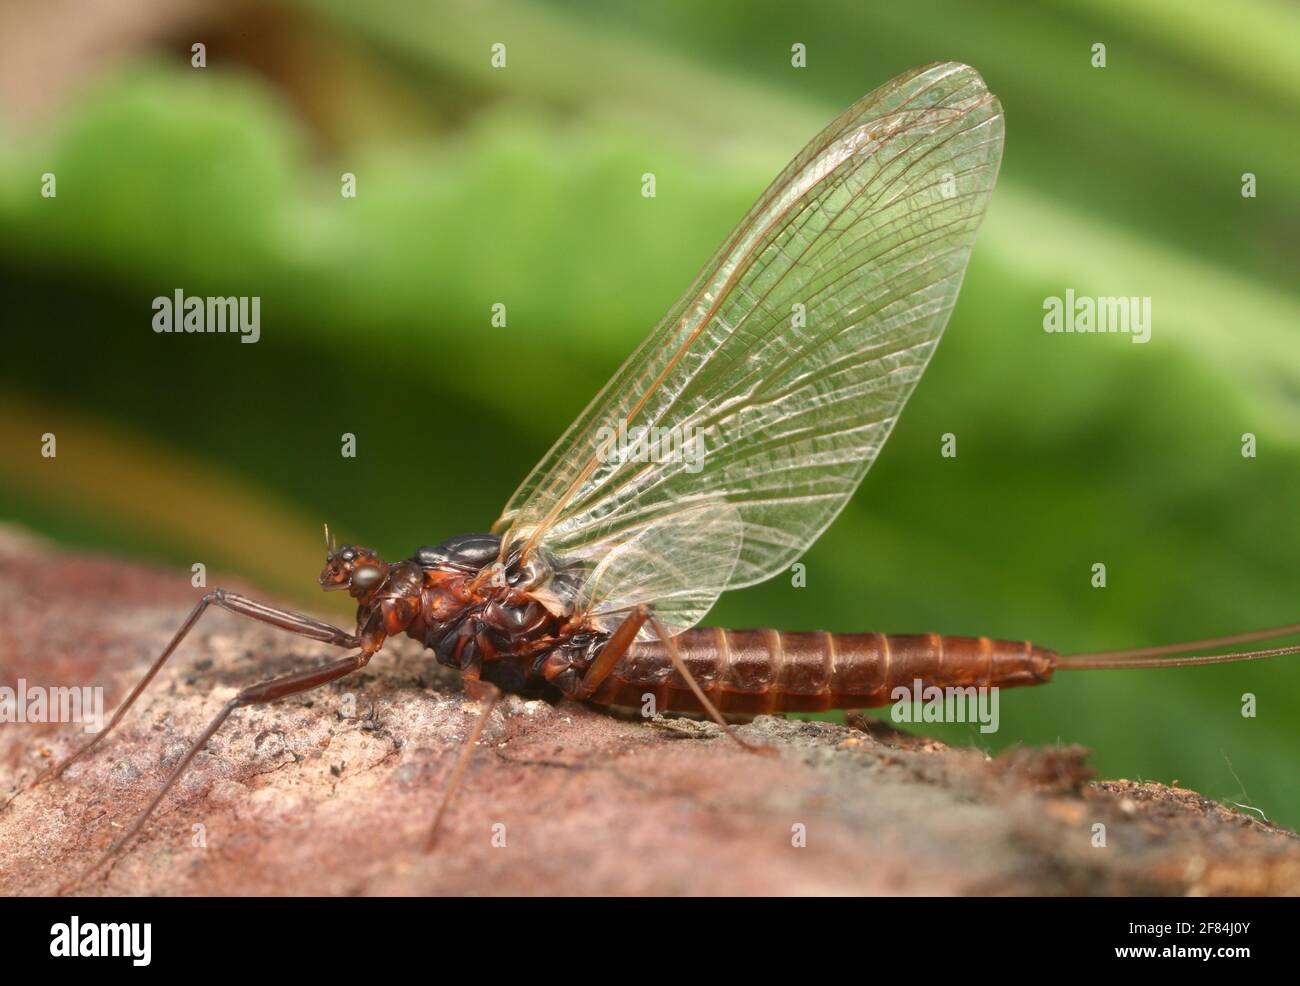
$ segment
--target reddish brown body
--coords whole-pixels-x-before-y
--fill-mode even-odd
[[[708,697],[723,713],[740,714],[825,711],[829,709],[874,707],[893,703],[897,687],[911,690],[918,679],[924,687],[1012,687],[1047,682],[1055,666],[1055,653],[1028,643],[934,634],[920,635],[850,634],[697,628],[674,638],[686,665]],[[657,711],[704,712],[684,680],[675,673],[662,642],[636,643],[592,697],[599,704],[639,707],[652,694]]]
[[[523,584],[480,578],[485,566],[495,562],[500,541],[489,535],[463,535],[388,568],[385,579],[361,601],[357,635],[377,649],[386,635],[405,632],[432,649],[440,662],[513,693],[586,699],[598,705],[640,707],[653,695],[656,711],[707,712],[674,666],[664,643],[635,641],[600,682],[585,677],[612,637],[604,628],[552,614]],[[1053,672],[1057,655],[1033,644],[976,637],[929,635],[844,634],[696,628],[673,638],[686,666],[707,697],[723,713],[743,715],[883,706],[896,701],[898,688],[931,687],[1011,687],[1046,682]],[[544,579],[553,599],[558,581],[548,567]]]
[[[586,570],[535,553],[531,562],[498,563],[500,540],[492,535],[461,535],[390,566],[369,549],[347,545],[336,550],[327,533],[328,555],[318,582],[326,589],[346,589],[358,602],[356,632],[219,589],[205,595],[100,733],[36,782],[57,776],[96,747],[117,724],[210,605],[311,639],[358,651],[345,658],[250,685],[231,698],[183,756],[163,786],[131,826],[81,877],[99,868],[135,836],[196,755],[237,709],[308,691],[364,668],[390,635],[405,632],[433,650],[438,661],[460,670],[470,696],[487,700],[465,742],[430,830],[429,847],[434,844],[443,813],[501,691],[552,698],[567,696],[605,706],[624,706],[659,712],[707,712],[727,729],[724,716],[881,706],[902,700],[930,700],[926,689],[1009,687],[1047,682],[1055,670],[1216,663],[1295,653],[1300,645],[1222,655],[1167,656],[1200,649],[1299,633],[1300,624],[1183,644],[1063,657],[1030,643],[957,636],[811,633],[701,628],[670,636],[647,606],[635,605],[614,630],[574,612]],[[648,623],[659,637],[655,642],[640,641],[636,634]],[[729,730],[733,739],[758,753],[771,750],[751,745]]]

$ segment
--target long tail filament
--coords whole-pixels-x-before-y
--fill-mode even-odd
[[[1214,649],[1254,641],[1275,639],[1300,634],[1300,624],[1292,624],[1270,629],[1168,645],[1131,649],[1062,655],[1058,657],[1055,666],[1057,670],[1126,669],[1185,666],[1237,662],[1300,653],[1300,644],[1260,650],[1234,652],[1223,654],[1193,654],[1188,652]]]

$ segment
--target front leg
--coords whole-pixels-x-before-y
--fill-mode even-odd
[[[90,752],[112,731],[150,683],[209,606],[216,605],[232,613],[265,623],[283,630],[343,648],[362,647],[368,656],[379,648],[367,649],[357,636],[316,618],[276,607],[218,588],[205,595],[196,605],[163,651],[117,709],[106,727],[64,761],[37,779],[36,785],[59,776],[72,764]]]

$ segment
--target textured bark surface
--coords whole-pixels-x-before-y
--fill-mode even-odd
[[[1264,894],[1300,892],[1300,842],[1295,835],[1181,789],[1122,780],[1093,782],[1082,748],[1022,749],[994,758],[895,731],[874,719],[851,717],[849,726],[761,717],[740,732],[780,749],[777,759],[747,755],[709,723],[620,719],[580,706],[504,701],[494,713],[447,821],[439,850],[427,856],[420,849],[454,755],[478,708],[412,641],[392,641],[365,671],[303,696],[240,711],[208,745],[132,846],[76,892],[102,894]],[[84,740],[78,725],[5,723],[0,734],[0,893],[52,893],[122,832],[203,727],[240,686],[337,656],[338,652],[217,611],[206,616],[104,748],[48,785],[30,787],[40,771]],[[0,685],[102,685],[110,713],[200,596],[187,574],[55,553],[10,531],[0,533]],[[1094,824],[1106,825],[1106,848],[1093,848]],[[806,834],[806,848],[793,845],[798,825]]]

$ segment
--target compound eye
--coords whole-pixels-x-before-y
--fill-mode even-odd
[[[351,584],[355,587],[363,589],[371,588],[381,580],[381,570],[375,566],[363,565],[356,568],[351,577]]]

